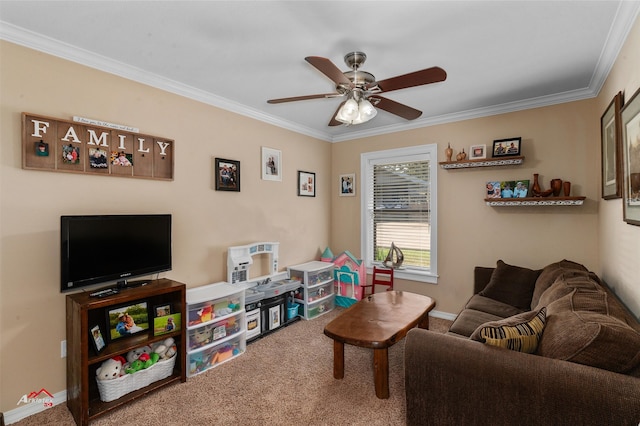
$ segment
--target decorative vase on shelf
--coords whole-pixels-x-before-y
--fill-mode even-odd
[[[452,160],[453,150],[450,146],[450,143],[448,143],[448,145],[446,149],[445,150],[446,161],[449,162],[453,161]]]
[[[553,191],[553,196],[559,196],[560,192],[562,188],[563,184],[562,180],[558,178],[551,180],[550,184]]]
[[[535,173],[536,174],[533,174],[534,179],[532,187],[532,194],[535,196],[539,196],[539,195],[541,192],[541,188],[539,184],[539,174]]]
[[[563,182],[564,196],[568,197],[570,196],[571,186],[571,182],[567,181]]]
[[[456,157],[458,161],[462,161],[466,159],[467,154],[465,153],[464,148],[463,148],[461,152]]]

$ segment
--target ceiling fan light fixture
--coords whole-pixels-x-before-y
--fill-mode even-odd
[[[351,96],[340,109],[336,116],[336,120],[337,120],[346,124],[350,124],[358,117],[359,111],[358,104]]]

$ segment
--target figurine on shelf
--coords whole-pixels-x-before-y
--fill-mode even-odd
[[[445,150],[446,161],[449,162],[453,161],[452,160],[453,150],[450,146],[450,143],[448,143],[448,145],[446,149]]]
[[[383,263],[386,267],[391,268],[398,268],[402,265],[404,258],[402,251],[392,242],[390,249]],[[395,256],[395,262],[394,259],[394,254]]]
[[[464,161],[466,159],[467,155],[464,150],[464,147],[460,153],[459,152],[456,158],[457,158],[457,161]]]
[[[544,191],[542,190],[541,189],[539,182],[539,174],[535,173],[537,174],[533,174],[534,180],[531,191],[533,197],[547,197],[551,195],[553,191],[553,189],[549,189]]]

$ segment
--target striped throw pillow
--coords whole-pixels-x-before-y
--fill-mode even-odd
[[[490,345],[526,353],[534,353],[536,350],[545,325],[546,315],[546,306],[537,311],[532,311],[520,314],[501,320],[483,324],[477,328],[471,336],[470,339],[482,342]]]

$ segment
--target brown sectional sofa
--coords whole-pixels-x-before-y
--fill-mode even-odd
[[[474,271],[474,294],[457,317],[446,335],[415,328],[408,333],[405,344],[405,386],[407,425],[640,425],[640,324],[598,277],[578,263],[562,259],[539,270],[515,267],[498,260],[496,268],[476,267]]]

